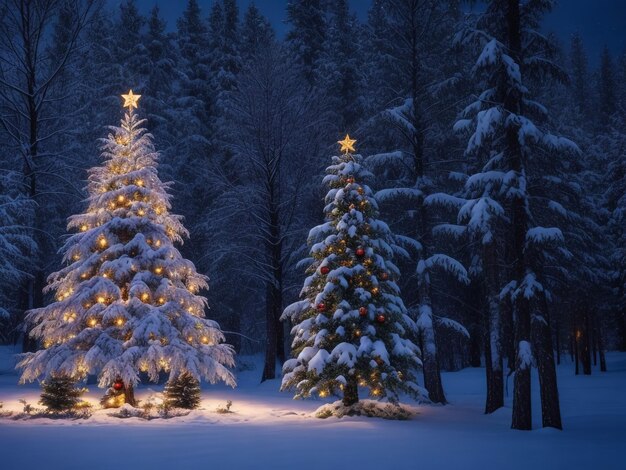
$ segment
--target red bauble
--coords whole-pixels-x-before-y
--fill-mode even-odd
[[[361,257],[365,255],[365,251],[364,248],[360,247],[358,248],[357,248],[355,252],[357,256]]]
[[[376,317],[376,321],[379,323],[385,323],[386,319],[385,315],[382,314],[378,314]]]
[[[120,380],[114,382],[112,387],[113,387],[114,390],[119,391],[123,389],[124,385],[122,381]]]
[[[365,307],[361,307],[360,306],[359,311],[360,316],[363,316],[367,315],[367,308]]]
[[[330,268],[327,266],[322,266],[320,269],[321,274],[326,275],[330,272]]]
[[[326,310],[326,306],[325,303],[322,302],[317,305],[317,310],[320,311],[324,311]]]

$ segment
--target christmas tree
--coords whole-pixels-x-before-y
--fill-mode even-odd
[[[123,390],[125,402],[135,405],[133,389],[140,380],[140,373],[145,373],[151,381],[157,381],[162,372],[169,374],[170,381],[187,372],[197,380],[223,381],[234,387],[234,378],[228,368],[234,364],[232,346],[223,343],[224,337],[217,323],[205,318],[206,299],[196,293],[207,286],[206,277],[196,272],[194,264],[183,258],[174,245],[188,235],[179,216],[170,214],[170,197],[167,192],[168,184],[161,182],[157,173],[157,156],[151,138],[134,112],[140,95],[134,95],[131,90],[124,98],[127,111],[120,127],[114,127],[102,147],[103,165],[90,170],[88,187],[88,210],[84,213],[70,217],[67,230],[77,230],[64,245],[64,260],[68,266],[49,276],[47,290],[56,292],[56,301],[45,307],[29,312],[27,320],[32,327],[31,335],[42,342],[44,349],[24,355],[18,366],[23,369],[21,381],[45,380],[55,374],[63,374],[78,380],[90,374],[98,374],[99,386]]]
[[[167,383],[165,390],[165,402],[168,406],[176,408],[193,409],[197,408],[200,404],[200,388],[199,383],[191,374],[185,373]]]
[[[397,403],[399,390],[414,394],[420,389],[414,382],[414,374],[421,364],[418,347],[405,336],[416,331],[416,325],[407,315],[395,280],[400,272],[392,262],[394,251],[394,238],[388,226],[378,219],[378,209],[370,188],[362,182],[371,175],[361,164],[362,156],[354,154],[354,140],[346,136],[345,141],[340,141],[342,154],[334,157],[323,180],[330,188],[325,200],[325,223],[312,229],[309,234],[310,256],[313,260],[301,293],[302,300],[291,305],[285,309],[283,317],[292,319],[294,340],[292,345],[294,358],[284,363],[282,389],[296,389],[296,397],[341,395],[345,406],[352,406],[359,401],[358,387],[366,387],[372,397],[388,399]]]
[[[66,375],[54,375],[42,383],[42,392],[39,403],[45,406],[46,410],[53,413],[57,413],[70,411],[76,408],[80,401],[80,398],[86,390],[82,388],[77,388],[74,380]]]

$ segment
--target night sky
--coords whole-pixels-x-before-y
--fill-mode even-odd
[[[594,65],[605,43],[614,54],[619,54],[626,50],[626,0],[560,0],[552,13],[546,17],[544,24],[546,32],[555,32],[559,38],[564,44],[568,45],[571,34],[577,31],[581,34],[586,45],[590,63]],[[289,0],[255,0],[256,5],[271,21],[279,36],[283,34],[287,28],[285,22],[286,16],[285,7]],[[155,3],[159,5],[170,29],[175,28],[175,20],[184,9],[186,4],[186,0],[137,0],[142,11],[147,12]],[[372,0],[350,0],[352,8],[362,20],[366,20],[367,12]],[[207,15],[214,0],[198,0],[201,6]],[[239,5],[242,12],[246,9],[251,0],[239,0]],[[122,0],[109,0],[109,4],[118,5]]]

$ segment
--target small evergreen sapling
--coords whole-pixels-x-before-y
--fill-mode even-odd
[[[165,403],[170,407],[188,409],[195,409],[199,407],[200,403],[200,384],[198,380],[194,378],[191,374],[184,373],[167,383],[165,389]]]
[[[76,382],[70,377],[66,375],[56,375],[42,383],[42,391],[39,403],[44,406],[49,413],[61,413],[75,410],[80,402],[80,398],[86,389],[76,387]]]

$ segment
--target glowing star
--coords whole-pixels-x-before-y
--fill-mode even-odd
[[[137,108],[138,106],[138,100],[140,99],[141,95],[134,95],[132,90],[133,89],[129,90],[128,94],[122,95],[121,95],[124,100],[124,103],[123,107],[127,107],[131,109],[132,111],[132,108]]]
[[[344,153],[348,153],[356,151],[355,150],[354,145],[356,141],[355,139],[351,139],[348,133],[343,141],[338,141],[337,143],[341,145],[341,147],[340,151]]]

